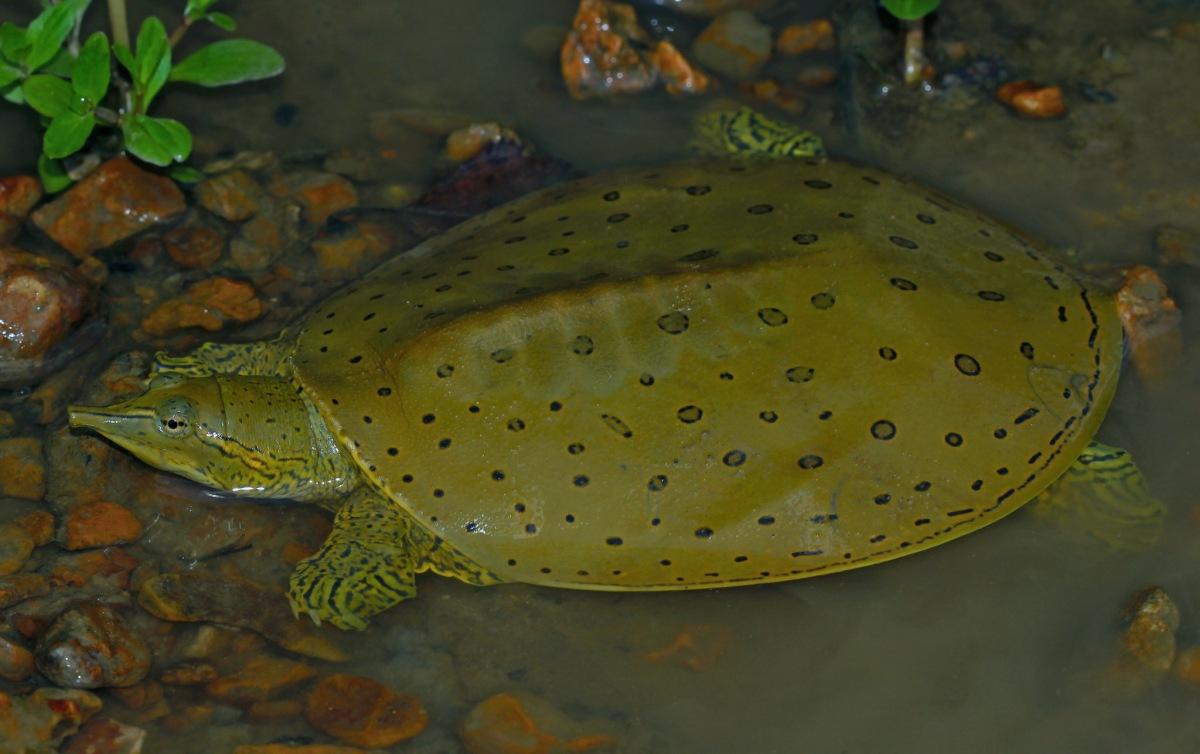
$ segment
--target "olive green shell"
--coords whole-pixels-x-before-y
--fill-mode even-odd
[[[995,521],[1029,500],[1065,471],[1095,432],[1116,386],[1123,338],[1112,299],[1035,243],[922,187],[855,165],[787,162],[711,163],[609,173],[536,193],[465,223],[386,264],[310,313],[299,327],[293,362],[297,379],[374,484],[426,527],[505,579],[579,588],[677,589],[790,579],[875,563],[936,545]]]

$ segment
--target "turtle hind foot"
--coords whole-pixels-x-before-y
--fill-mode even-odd
[[[1062,526],[1083,531],[1116,550],[1135,551],[1148,549],[1157,543],[1162,531],[1166,512],[1165,505],[1151,494],[1143,476],[1127,451],[1093,441],[1068,470],[1038,498],[1033,510],[1038,514],[1056,521]]]
[[[414,560],[407,541],[408,523],[404,514],[370,490],[356,494],[343,506],[335,517],[332,531],[318,552],[299,563],[290,578],[288,597],[294,613],[308,615],[317,623],[327,622],[345,630],[365,630],[370,617],[416,595]]]

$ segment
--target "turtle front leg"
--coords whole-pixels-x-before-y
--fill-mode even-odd
[[[417,559],[409,548],[409,519],[400,509],[371,489],[357,491],[335,516],[332,531],[318,552],[299,563],[291,577],[288,596],[295,615],[308,614],[317,624],[326,621],[342,629],[364,630],[370,617],[414,596],[416,592],[415,575]]]
[[[277,376],[290,346],[281,337],[273,340],[242,343],[205,343],[187,354],[173,356],[161,351],[156,354],[150,375],[151,379],[164,376],[193,378],[210,376],[216,374],[254,376]]]

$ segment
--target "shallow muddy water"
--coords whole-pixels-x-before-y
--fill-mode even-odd
[[[461,752],[457,728],[472,706],[496,692],[530,692],[550,702],[587,733],[613,734],[623,752],[661,753],[1190,751],[1200,739],[1200,689],[1170,679],[1134,696],[1115,693],[1103,682],[1127,599],[1145,585],[1160,584],[1181,607],[1180,647],[1200,644],[1200,467],[1195,460],[1200,413],[1199,270],[1184,264],[1162,265],[1153,244],[1154,229],[1164,223],[1200,231],[1200,37],[1161,33],[1181,22],[1200,23],[1200,4],[1179,2],[994,3],[968,9],[947,0],[961,16],[935,27],[934,40],[975,43],[983,54],[1008,59],[1013,76],[1064,84],[1068,115],[1050,122],[1021,119],[990,99],[961,108],[908,93],[884,95],[863,56],[831,54],[822,61],[839,66],[839,84],[812,92],[806,113],[792,119],[820,133],[833,155],[908,175],[1065,249],[1080,266],[1155,265],[1183,311],[1184,352],[1163,380],[1149,384],[1128,367],[1098,439],[1130,450],[1168,512],[1163,537],[1148,551],[1117,552],[1079,532],[1060,529],[1025,510],[942,547],[875,567],[776,585],[677,593],[594,593],[509,585],[481,589],[429,575],[418,578],[419,597],[377,617],[364,634],[324,633],[348,651],[352,660],[335,666],[310,660],[321,672],[361,673],[422,699],[430,713],[429,730],[388,752]],[[648,165],[684,157],[692,118],[721,94],[685,100],[655,94],[579,103],[565,96],[553,50],[528,39],[538,27],[567,28],[576,5],[568,0],[416,0],[325,4],[266,1],[231,5],[246,35],[276,45],[290,65],[284,79],[216,93],[173,92],[163,100],[164,110],[192,125],[207,153],[266,148],[288,155],[372,145],[371,114],[409,106],[451,111],[512,127],[541,152],[564,159],[585,172],[623,165]],[[148,729],[145,752],[231,752],[239,744],[328,739],[298,719],[253,722],[235,705],[218,704],[209,721],[174,731],[113,701],[102,714]],[[311,529],[308,510],[278,505],[240,525],[228,502],[210,500],[185,484],[161,479],[163,494],[190,516],[225,518],[265,537],[262,521]],[[784,2],[768,16],[775,27],[836,12],[840,41],[873,44],[873,27],[854,4]],[[0,109],[0,173],[29,170],[38,139],[25,112]],[[225,567],[282,588],[287,569],[245,550],[192,565],[219,574]],[[427,180],[441,168],[430,154],[414,160],[409,181]],[[0,1],[0,18],[28,18],[28,4]],[[133,3],[137,11],[174,9],[174,2]],[[686,634],[695,647],[664,651]]]

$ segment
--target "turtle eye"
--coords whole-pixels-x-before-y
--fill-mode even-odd
[[[176,438],[185,436],[191,432],[191,427],[194,417],[194,412],[190,403],[180,399],[172,399],[162,405],[158,413],[158,430],[169,437]]]

